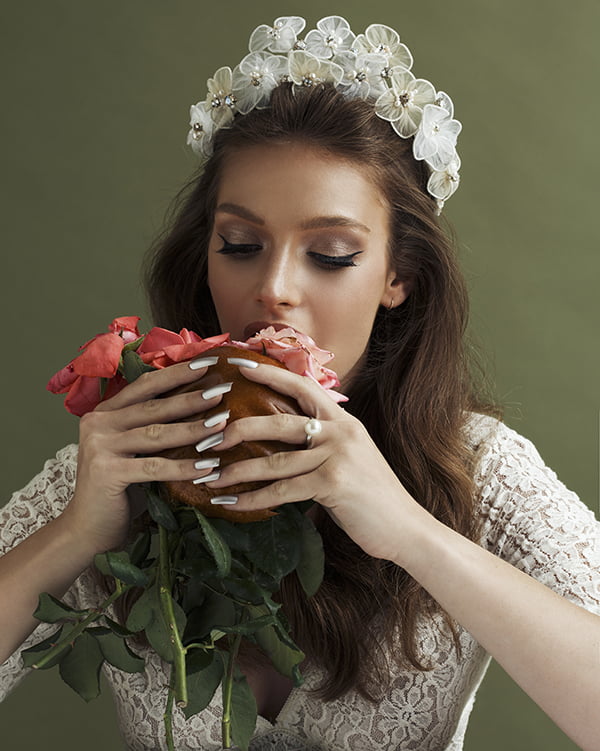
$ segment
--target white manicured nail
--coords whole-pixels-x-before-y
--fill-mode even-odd
[[[215,472],[208,475],[193,480],[193,484],[199,484],[213,481],[219,479],[221,472]]]
[[[200,453],[205,450],[212,448],[218,445],[222,442],[224,438],[224,432],[220,432],[213,435],[209,436],[201,441],[196,445],[196,451]]]
[[[200,470],[205,469],[209,469],[217,467],[220,465],[221,457],[216,457],[214,458],[203,459],[196,461],[194,465],[196,469]]]
[[[233,365],[237,365],[241,367],[254,368],[258,367],[259,363],[255,361],[243,358],[234,357],[230,357],[226,359],[228,363]]]
[[[230,392],[232,387],[232,382],[228,382],[226,383],[222,383],[205,390],[202,394],[203,399],[208,400],[220,395]]]
[[[189,363],[189,368],[192,370],[196,370],[214,365],[218,362],[218,357],[206,357],[193,360]]]
[[[213,427],[224,421],[228,419],[230,415],[230,410],[225,410],[209,418],[204,421],[204,427],[209,428]]]
[[[218,496],[211,498],[211,505],[232,505],[236,504],[238,500],[238,496],[230,495],[226,495],[222,496]]]

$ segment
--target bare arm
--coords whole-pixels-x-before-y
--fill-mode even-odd
[[[125,540],[130,520],[130,506],[126,491],[132,483],[178,479],[193,479],[211,471],[195,469],[194,460],[170,460],[157,455],[162,449],[193,444],[224,427],[223,422],[206,429],[200,414],[219,405],[222,395],[206,400],[199,391],[162,398],[155,397],[176,387],[199,379],[207,372],[205,367],[191,369],[186,362],[166,369],[146,374],[80,420],[80,443],[75,488],[63,513],[17,544],[0,559],[0,665],[13,653],[38,623],[32,616],[42,591],[61,596],[98,553],[119,548]]]
[[[404,547],[396,562],[406,568],[453,618],[471,633],[521,687],[573,741],[586,751],[597,751],[600,734],[600,617],[570,602],[524,573],[446,527],[418,508],[408,526],[404,517],[404,527],[412,542]]]

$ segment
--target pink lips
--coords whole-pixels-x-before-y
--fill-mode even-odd
[[[272,326],[276,331],[286,328],[291,328],[295,330],[294,327],[287,323],[263,321],[254,321],[246,326],[244,330],[244,338],[245,340],[253,336],[261,330]]]

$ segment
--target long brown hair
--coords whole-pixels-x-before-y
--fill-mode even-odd
[[[346,99],[329,84],[295,91],[289,83],[275,88],[269,107],[236,117],[231,127],[217,132],[213,154],[197,177],[182,191],[169,228],[154,248],[147,271],[147,289],[156,324],[172,328],[189,327],[205,337],[219,333],[219,325],[207,282],[207,251],[220,175],[225,159],[244,147],[274,143],[301,143],[364,168],[387,200],[391,213],[390,253],[397,275],[409,283],[411,291],[404,303],[393,310],[380,309],[375,319],[366,359],[346,390],[351,399],[345,407],[365,425],[381,452],[411,495],[440,521],[472,540],[478,535],[472,456],[463,434],[469,411],[492,411],[477,397],[464,347],[469,304],[454,245],[435,215],[436,204],[426,191],[427,167],[412,157],[412,139],[398,138],[388,124],[376,116],[370,102]],[[375,699],[391,670],[385,655],[392,653],[401,665],[422,669],[431,667],[417,651],[416,621],[440,609],[420,585],[398,566],[366,555],[323,511],[317,519],[326,547],[326,577],[318,594],[307,600],[293,576],[285,582],[280,595],[295,638],[312,660],[325,670],[326,678],[319,690],[323,699],[335,698],[355,687],[365,696]],[[445,616],[457,646],[456,632],[449,618]]]

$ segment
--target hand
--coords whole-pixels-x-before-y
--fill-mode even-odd
[[[401,538],[408,512],[423,511],[406,491],[373,442],[362,423],[333,402],[323,389],[311,380],[282,369],[262,364],[255,369],[239,368],[246,378],[266,385],[297,400],[304,414],[320,419],[323,431],[313,438],[311,448],[241,461],[223,468],[219,479],[207,484],[212,488],[222,488],[242,482],[274,480],[271,484],[256,491],[240,494],[235,508],[241,510],[262,509],[311,498],[324,507],[340,527],[370,556],[398,561],[398,552],[403,543]],[[213,450],[218,451],[230,448],[243,441],[270,440],[276,439],[292,444],[304,444],[306,417],[287,414],[241,418],[233,422],[226,428],[223,442]]]
[[[96,409],[81,418],[77,477],[74,495],[61,518],[76,540],[93,554],[121,546],[126,538],[131,512],[126,490],[130,484],[153,481],[192,480],[210,472],[196,469],[194,459],[172,460],[156,455],[165,449],[194,444],[214,433],[223,430],[225,420],[206,429],[202,419],[180,422],[215,407],[222,399],[222,394],[207,400],[197,391],[159,398],[164,393],[202,378],[207,373],[207,367],[191,369],[188,362],[144,374],[112,398],[100,403]]]

